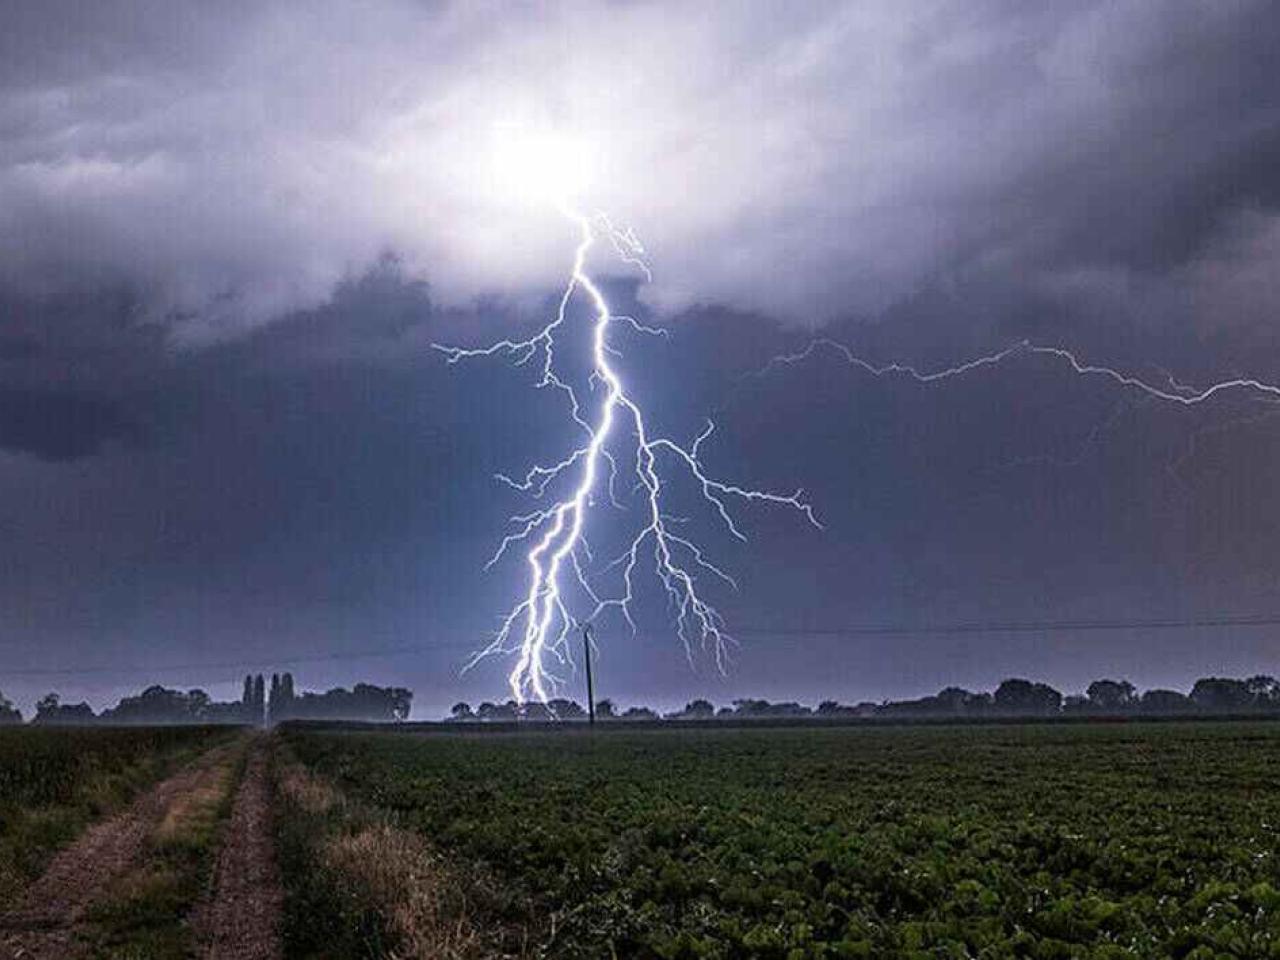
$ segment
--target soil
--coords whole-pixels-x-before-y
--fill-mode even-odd
[[[271,798],[266,747],[258,743],[250,755],[244,777],[239,787],[226,833],[227,839],[218,857],[213,898],[200,912],[197,923],[204,946],[203,956],[215,960],[278,960],[282,955],[280,922],[283,899],[283,892],[274,856]]]
[[[77,840],[57,854],[44,874],[33,883],[13,910],[0,916],[0,956],[24,960],[43,960],[47,958],[70,960],[84,951],[78,935],[87,911],[110,891],[112,884],[140,860],[148,838],[172,805],[202,782],[208,768],[208,756],[155,786],[136,799],[125,811],[88,828]]]
[[[228,748],[220,748],[144,793],[121,813],[93,826],[55,857],[44,875],[32,884],[14,909],[0,916],[0,960],[74,960],[91,952],[86,917],[92,907],[109,896],[114,885],[143,861],[148,840],[172,808],[208,781],[213,763]],[[192,919],[203,956],[220,960],[278,960],[282,956],[280,922],[283,894],[274,858],[271,801],[264,737],[253,744],[217,860],[214,887],[209,900],[197,908]]]

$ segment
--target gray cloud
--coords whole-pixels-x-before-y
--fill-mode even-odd
[[[98,453],[106,441],[136,438],[136,429],[116,405],[104,399],[62,392],[20,390],[0,388],[0,447],[30,453],[47,460],[72,460]]]
[[[265,637],[282,657],[440,643],[399,660],[315,665],[314,682],[349,682],[353,672],[412,683],[430,704],[502,689],[499,663],[459,680],[455,670],[511,595],[511,570],[479,576],[505,518],[526,505],[491,480],[562,449],[565,411],[520,370],[442,363],[430,341],[478,342],[541,317],[565,269],[566,225],[492,168],[506,131],[557,131],[595,142],[592,201],[638,229],[655,261],[655,284],[610,283],[615,304],[673,328],[671,340],[624,342],[627,375],[662,431],[687,438],[711,412],[721,426],[706,451],[717,467],[754,484],[810,490],[828,526],[822,534],[759,510],[749,516],[750,546],[708,536],[744,589],[723,599],[732,624],[756,627],[994,616],[999,619],[1273,608],[1279,460],[1273,408],[1233,397],[1211,408],[1171,412],[1029,362],[927,391],[859,375],[830,356],[766,379],[745,376],[821,322],[871,356],[938,365],[1023,337],[1064,344],[1136,371],[1198,379],[1232,369],[1280,378],[1276,85],[1271,64],[1280,16],[1264,2],[1030,4],[1014,2],[442,4],[391,0],[203,4],[173,0],[85,5],[58,1],[8,9],[0,49],[0,512],[13,562],[0,577],[6,664],[177,664],[163,680],[218,681],[185,663],[259,655]],[[999,680],[983,670],[1027,670],[1070,684],[1114,668],[1160,683],[1183,683],[1194,671],[1263,669],[1264,640],[1138,637],[1026,644],[861,643],[803,658],[765,632],[747,636],[741,664],[725,682],[690,674],[657,603],[640,638],[608,647],[602,675],[611,693],[659,698],[706,692],[878,696]],[[31,677],[21,691],[29,700],[49,685]]]
[[[646,296],[665,308],[709,300],[806,321],[884,309],[926,283],[983,272],[1033,274],[1051,284],[1095,266],[1146,276],[1180,269],[1202,257],[1249,210],[1266,236],[1280,188],[1272,51],[1280,40],[1280,16],[1265,2],[1175,4],[970,2],[769,4],[570,3],[562,6],[278,1],[268,4],[120,3],[93,7],[61,2],[23,8],[0,49],[0,274],[43,295],[66,280],[129,284],[145,296],[150,316],[189,341],[229,335],[290,309],[323,301],[335,284],[392,249],[447,302],[546,289],[564,270],[565,226],[541,204],[520,201],[490,168],[502,124],[569,135],[594,144],[595,175],[585,198],[635,225],[651,248],[658,279]],[[1237,273],[1261,253],[1245,242],[1219,270]],[[1225,305],[1205,293],[1204,312]]]

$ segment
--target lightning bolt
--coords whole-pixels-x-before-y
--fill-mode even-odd
[[[736,588],[735,579],[709,559],[699,544],[675,531],[679,520],[666,512],[664,470],[668,464],[686,472],[715,516],[734,539],[746,540],[731,511],[731,504],[756,503],[792,508],[818,529],[821,525],[801,490],[788,494],[748,488],[716,478],[706,469],[700,453],[715,429],[711,421],[688,445],[653,434],[639,404],[627,390],[613,361],[621,356],[610,340],[615,325],[622,324],[642,334],[665,335],[664,331],[613,313],[602,290],[587,272],[587,258],[599,240],[606,240],[619,260],[649,276],[643,248],[633,233],[617,228],[602,213],[589,217],[563,205],[560,212],[576,227],[578,237],[569,277],[554,315],[538,332],[523,340],[505,339],[478,349],[432,344],[452,364],[468,359],[503,356],[518,367],[537,362],[541,371],[536,387],[561,392],[584,441],[555,463],[534,465],[520,478],[501,475],[498,480],[540,501],[562,476],[577,477],[569,493],[549,505],[511,518],[512,527],[486,566],[497,564],[513,546],[526,544],[526,590],[505,616],[490,643],[475,655],[468,667],[489,655],[514,655],[517,659],[508,679],[512,695],[521,704],[532,698],[545,703],[561,680],[550,664],[573,665],[568,638],[574,625],[616,610],[635,632],[632,608],[637,571],[646,555],[668,599],[679,638],[691,663],[695,645],[711,653],[722,671],[731,639],[722,613],[703,596],[698,580],[708,576]],[[600,572],[621,570],[618,594],[604,597],[591,577],[592,554],[584,533],[595,494],[605,487],[611,504],[618,505],[619,446],[630,438],[626,452],[642,510],[627,547]],[[569,309],[576,296],[584,296],[591,307],[589,395],[604,392],[593,412],[586,410],[589,402],[560,370],[556,347],[570,331]],[[584,612],[575,617],[566,587],[575,583],[586,600]]]
[[[897,362],[878,365],[856,355],[848,346],[827,338],[817,338],[799,352],[772,358],[757,374],[765,374],[781,366],[794,365],[812,357],[820,350],[827,349],[841,356],[849,363],[877,377],[899,374],[923,384],[946,380],[981,368],[997,366],[1012,358],[1024,356],[1048,356],[1062,361],[1077,375],[1109,379],[1120,386],[1133,389],[1153,398],[1187,406],[1196,406],[1218,395],[1231,391],[1246,391],[1263,395],[1268,399],[1280,400],[1280,386],[1245,377],[1222,380],[1204,388],[1197,388],[1181,383],[1167,374],[1168,387],[1161,387],[1115,368],[1083,362],[1074,352],[1061,347],[1036,345],[1028,341],[1023,341],[996,352],[978,357],[950,367],[924,373],[914,366]]]
[[[1280,386],[1249,377],[1237,377],[1219,381],[1200,388],[1180,382],[1170,373],[1161,370],[1167,385],[1160,385],[1113,367],[1083,361],[1077,354],[1063,347],[1040,345],[1024,340],[998,351],[973,358],[952,366],[930,371],[899,362],[877,364],[857,355],[846,345],[829,338],[816,338],[796,353],[777,356],[756,372],[756,376],[765,375],[779,368],[803,363],[823,351],[832,352],[850,364],[875,377],[902,376],[920,384],[930,384],[958,377],[980,369],[996,367],[1019,358],[1034,356],[1046,357],[1061,363],[1076,376],[1104,379],[1149,401],[1160,401],[1187,407],[1196,407],[1227,393],[1241,393],[1269,406],[1280,403]],[[1198,436],[1217,433],[1238,425],[1252,423],[1280,414],[1272,406],[1268,413],[1246,418],[1236,418],[1225,424],[1198,430],[1192,434],[1186,451],[1168,468],[1176,480],[1177,469],[1193,454]],[[1093,444],[1110,428],[1123,410],[1119,406],[1090,432],[1085,444]],[[1055,458],[1036,457],[1022,459],[1014,463],[1048,462],[1069,466],[1079,462],[1079,458],[1063,461]]]

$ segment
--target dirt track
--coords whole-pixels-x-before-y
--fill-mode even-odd
[[[265,748],[260,745],[253,750],[235,800],[225,843],[218,859],[213,900],[200,912],[197,924],[205,944],[204,955],[212,960],[277,960],[281,956],[280,917],[283,895],[274,857],[271,821],[271,796]]]
[[[0,916],[0,960],[74,960],[89,951],[85,919],[89,910],[112,892],[113,885],[144,860],[147,841],[170,810],[186,796],[208,785],[218,758],[226,756],[226,746],[213,751],[136,799],[125,811],[95,825],[56,856],[43,876],[32,884],[14,910]],[[270,794],[267,780],[265,748],[261,740],[252,747],[246,773],[238,789],[225,842],[218,859],[214,898],[197,909],[196,925],[205,955],[223,960],[274,960],[280,956],[279,915],[282,896],[275,868],[270,819]]]

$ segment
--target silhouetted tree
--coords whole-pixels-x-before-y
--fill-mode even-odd
[[[1257,675],[1245,680],[1246,689],[1249,693],[1255,708],[1265,709],[1280,707],[1280,683],[1275,678],[1268,675]]]
[[[766,700],[745,698],[733,701],[734,709],[730,714],[750,718],[795,717],[808,715],[810,710],[795,702],[772,703]]]
[[[465,702],[458,702],[453,705],[450,712],[451,718],[456,721],[470,721],[476,718],[469,703]]]
[[[10,700],[0,693],[0,726],[6,725],[21,724],[23,719],[21,713]]]
[[[624,711],[621,716],[621,720],[632,721],[651,721],[659,719],[658,714],[653,710],[647,707],[639,706],[633,706]]]
[[[295,696],[291,708],[292,716],[301,719],[321,719],[378,722],[399,722],[407,719],[411,707],[412,691],[398,687],[384,687],[358,682],[352,689],[334,688],[322,694],[307,692]]]
[[[255,725],[261,726],[266,722],[265,709],[265,689],[264,678],[262,674],[257,674],[254,678],[252,713],[251,722]]]
[[[554,719],[571,720],[585,718],[586,710],[575,701],[563,698],[556,698],[549,701],[547,705]]]
[[[598,719],[613,719],[616,717],[615,706],[612,700],[607,698],[597,701],[595,711]]]
[[[1246,710],[1253,705],[1253,698],[1246,682],[1240,680],[1225,678],[1202,678],[1197,680],[1190,695],[1190,699],[1199,709],[1211,712],[1237,712]]]
[[[487,701],[481,703],[477,709],[477,715],[480,720],[490,722],[513,722],[519,718],[518,706],[514,700],[509,700],[504,704],[497,704]]]
[[[1177,691],[1162,689],[1152,689],[1142,694],[1139,703],[1139,710],[1144,714],[1160,716],[1164,716],[1187,712],[1194,706],[1187,696]]]
[[[279,719],[287,719],[292,716],[295,698],[294,679],[290,672],[285,672],[281,677],[280,692]]]
[[[713,717],[715,712],[715,706],[705,699],[695,699],[687,704],[683,710],[677,716],[689,719],[709,719]]]
[[[278,673],[272,673],[267,702],[267,725],[273,725],[280,720],[280,678]]]
[[[245,709],[246,716],[251,715],[254,697],[254,683],[252,675],[246,674],[244,679],[241,703]]]
[[[1117,713],[1131,710],[1139,704],[1139,698],[1135,688],[1131,682],[1101,679],[1091,683],[1085,692],[1089,707],[1094,711],[1106,713]]]
[[[1070,715],[1095,714],[1099,712],[1091,706],[1088,697],[1082,694],[1071,694],[1064,696],[1062,704],[1062,714]]]
[[[36,716],[32,719],[32,724],[47,725],[88,725],[94,723],[96,718],[92,708],[85,702],[72,705],[61,704],[59,695],[54,691],[38,700],[36,707]]]
[[[123,698],[116,706],[103,712],[99,719],[105,723],[128,725],[166,725],[199,723],[205,721],[210,708],[211,698],[202,690],[195,689],[186,693],[154,684],[136,696]]]
[[[935,695],[907,701],[887,701],[875,710],[876,715],[908,717],[914,716],[927,717],[974,715],[985,712],[990,702],[990,696],[986,694],[975,694],[958,687],[947,687]]]
[[[1060,712],[1062,700],[1061,693],[1048,685],[1041,683],[1034,683],[1024,679],[1012,678],[1001,682],[993,697],[995,708],[1002,713],[1032,715],[1051,715]]]

